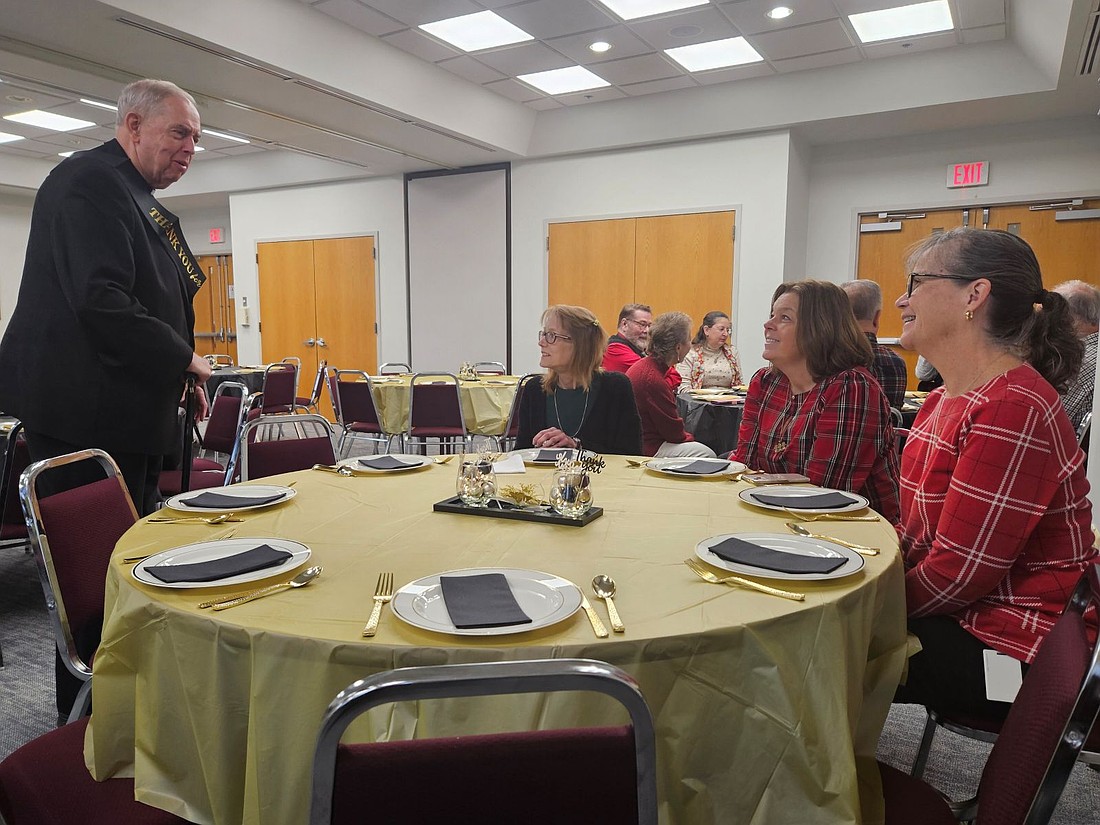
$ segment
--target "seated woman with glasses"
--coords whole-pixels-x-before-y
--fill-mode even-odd
[[[856,493],[867,498],[871,506],[892,523],[898,522],[898,459],[888,400],[869,370],[874,357],[869,342],[857,324],[846,293],[836,284],[812,280],[781,284],[774,292],[770,317],[764,325],[764,358],[772,364],[756,373],[750,382],[737,447],[730,456],[754,469],[777,473],[802,473],[818,485]]]
[[[535,392],[533,382],[524,393],[520,401],[517,448],[574,448],[579,445],[596,453],[640,455],[642,450],[640,422],[631,384],[625,374],[600,370],[606,337],[596,317],[587,308],[555,304],[544,312],[539,337],[540,365],[548,371],[539,380],[543,392]]]
[[[996,230],[955,229],[921,241],[909,258],[908,290],[895,302],[902,315],[901,345],[934,363],[944,384],[930,393],[910,431],[902,460],[900,533],[910,631],[920,639],[923,650],[911,657],[906,684],[898,690],[894,701],[925,704],[935,710],[1003,717],[1010,704],[986,699],[985,654],[994,650],[1022,663],[1030,662],[1067,602],[1084,569],[1095,562],[1084,455],[1057,392],[1076,376],[1082,352],[1064,298],[1044,288],[1037,259],[1025,240]]]
[[[626,372],[633,387],[635,400],[641,417],[643,455],[662,457],[715,457],[714,451],[707,445],[694,441],[692,435],[685,430],[683,420],[679,414],[673,390],[665,379],[669,365],[681,360],[691,345],[691,319],[683,312],[669,312],[658,316],[651,325],[648,355],[635,363]]]
[[[732,326],[728,315],[720,311],[711,311],[705,315],[703,321],[691,342],[691,347],[676,368],[681,377],[680,391],[710,387],[730,387],[742,384],[742,377],[736,349],[729,343]]]

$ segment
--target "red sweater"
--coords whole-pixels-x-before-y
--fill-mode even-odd
[[[631,366],[644,357],[630,344],[617,335],[611,337],[606,348],[601,366],[604,371],[610,371],[626,373]],[[665,379],[674,392],[678,390],[682,382],[682,377],[674,365],[668,368]]]
[[[664,442],[681,443],[695,440],[684,428],[683,421],[678,412],[674,393],[667,380],[667,368],[650,356],[637,361],[626,373],[632,384],[642,426],[643,455],[653,456]]]

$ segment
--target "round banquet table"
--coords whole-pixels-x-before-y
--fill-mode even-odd
[[[504,431],[519,378],[518,376],[483,376],[476,380],[459,379],[460,398],[467,431],[479,435],[500,435]],[[411,376],[397,376],[375,377],[371,379],[382,428],[385,433],[402,433],[408,430],[409,401]]]
[[[723,455],[736,449],[743,412],[743,396],[739,396],[684,392],[676,395],[678,411],[684,421],[685,429],[692,434],[694,439],[710,447],[719,455]]]
[[[628,466],[621,456],[607,456],[608,467],[593,480],[594,498],[605,514],[582,528],[432,512],[432,504],[454,495],[455,466],[434,464],[411,472],[346,477],[307,471],[263,480],[270,484],[295,480],[295,499],[244,514],[234,537],[283,537],[307,543],[324,572],[313,584],[220,612],[197,609],[197,603],[248,587],[178,590],[140,585],[121,558],[220,536],[226,526],[137,524],[121,538],[109,568],[103,640],[94,662],[92,723],[85,744],[87,765],[97,779],[132,774],[138,799],[200,823],[300,824],[306,822],[314,741],[323,712],[336,693],[358,678],[395,667],[538,658],[587,657],[622,666],[638,680],[657,723],[660,816],[663,823],[876,823],[884,813],[874,750],[906,657],[903,573],[894,531],[888,523],[817,523],[820,532],[883,548],[855,575],[826,581],[777,584],[807,593],[803,603],[699,580],[682,563],[702,538],[728,532],[782,532],[787,516],[751,507],[736,497],[745,484],[712,477],[675,478]],[[385,609],[377,637],[361,638],[379,572],[393,571],[398,586],[427,575],[470,567],[516,567],[550,572],[581,585],[605,620],[606,613],[587,585],[596,572],[614,576],[626,632],[597,640],[583,612],[539,630],[492,637],[453,636],[414,628]],[[398,705],[377,709],[350,729],[359,741],[620,722],[605,698],[582,694]],[[552,471],[528,466],[526,475],[501,475],[497,483],[546,485]]]
[[[219,384],[227,381],[243,383],[247,388],[249,393],[258,392],[262,390],[265,371],[263,367],[256,367],[234,366],[235,367],[221,367],[215,368],[211,376],[207,380],[205,387],[208,398],[212,400]]]

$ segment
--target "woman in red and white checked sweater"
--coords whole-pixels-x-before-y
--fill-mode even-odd
[[[894,699],[921,703],[938,710],[1003,716],[1010,705],[986,699],[984,654],[991,649],[1028,664],[1065,605],[1084,569],[1098,560],[1091,536],[1091,513],[1082,452],[1056,390],[1077,374],[1082,348],[1072,331],[1065,300],[1043,288],[1038,262],[1025,241],[1004,231],[959,229],[928,238],[910,256],[907,292],[897,300],[903,323],[901,343],[936,364],[945,384],[929,395],[910,432],[902,458],[900,539],[906,564],[906,600],[911,629],[924,648],[911,658],[908,679]]]

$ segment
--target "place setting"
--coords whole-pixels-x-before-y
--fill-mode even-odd
[[[295,497],[297,491],[291,486],[245,484],[228,486],[184,493],[170,497],[165,503],[166,508],[186,513],[195,513],[212,515],[262,509],[280,504]]]
[[[334,466],[337,472],[342,468],[349,470],[355,474],[377,474],[400,473],[418,469],[435,464],[433,457],[414,454],[386,454],[382,455],[352,457],[340,460]],[[325,465],[316,465],[320,468],[333,469]]]
[[[738,477],[748,469],[743,463],[725,459],[692,458],[653,458],[640,464],[646,469],[662,475],[684,478],[712,477],[725,479],[732,477]]]
[[[791,513],[825,514],[834,513],[853,513],[868,508],[869,503],[866,498],[857,494],[845,491],[808,485],[789,485],[773,486],[753,487],[739,491],[738,496],[744,502],[753,506],[772,511]]]
[[[173,589],[192,589],[237,586],[287,574],[305,565],[311,557],[311,549],[304,544],[289,539],[270,537],[224,537],[198,542],[147,555],[136,562],[130,572],[134,579],[148,586]],[[214,600],[218,602],[239,599],[242,593]]]

